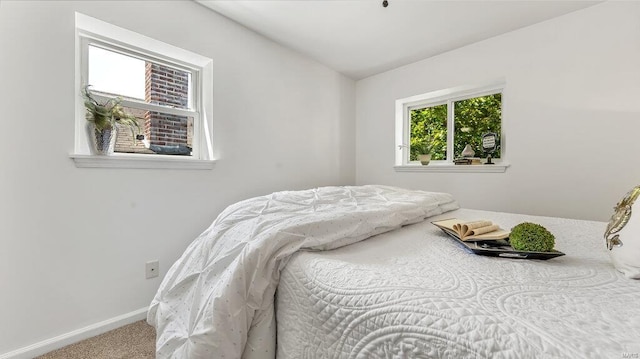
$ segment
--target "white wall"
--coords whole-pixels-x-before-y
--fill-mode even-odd
[[[356,85],[356,184],[379,183],[454,193],[463,207],[513,212],[607,221],[612,212],[612,207],[625,193],[640,181],[639,151],[640,145],[640,2],[608,2],[500,36],[359,81]],[[510,167],[502,174],[480,173],[398,173],[394,171],[394,100],[401,98],[465,84],[478,84],[497,79],[506,79],[504,99],[504,143]]]
[[[191,1],[100,2],[96,1],[0,1],[0,223],[0,354],[148,306],[161,279],[144,280],[144,265],[147,260],[160,259],[161,277],[187,246],[230,202],[278,190],[354,183],[355,87],[354,81],[274,43]],[[74,145],[74,10],[214,59],[214,149],[218,162],[213,170],[129,170],[76,168],[69,157]]]

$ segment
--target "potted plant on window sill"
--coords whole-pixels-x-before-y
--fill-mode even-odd
[[[118,125],[130,128],[132,133],[134,139],[136,132],[140,130],[138,122],[135,116],[125,111],[121,104],[122,99],[119,97],[110,99],[103,103],[98,102],[92,95],[89,90],[90,84],[83,88],[82,94],[86,111],[86,118],[88,122],[88,134],[90,141],[93,154],[100,155],[109,155],[113,153],[115,147]]]
[[[432,149],[431,142],[429,138],[425,138],[417,143],[416,142],[417,153],[417,157],[419,161],[420,161],[422,165],[428,165],[431,159],[431,153]]]

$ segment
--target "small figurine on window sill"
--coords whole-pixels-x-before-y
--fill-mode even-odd
[[[471,146],[470,144],[467,144],[460,155],[464,158],[470,158],[474,157],[475,153],[475,152]]]

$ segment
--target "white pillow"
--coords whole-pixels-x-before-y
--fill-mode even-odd
[[[636,186],[619,202],[615,208],[615,212],[611,219],[605,235],[611,258],[616,269],[623,273],[626,277],[634,279],[640,279],[640,200],[637,200],[640,195],[640,186]]]

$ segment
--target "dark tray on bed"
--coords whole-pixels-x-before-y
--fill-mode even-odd
[[[521,259],[533,259],[546,260],[565,255],[564,253],[556,250],[550,252],[520,251],[513,249],[507,240],[493,240],[489,241],[467,242],[460,240],[455,234],[448,231],[446,229],[440,228],[444,232],[468,250],[475,254],[480,255]]]

